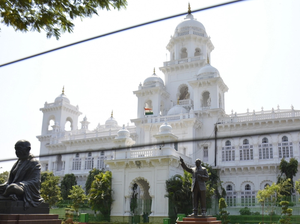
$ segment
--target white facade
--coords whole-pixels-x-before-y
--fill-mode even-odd
[[[281,158],[287,159],[294,157],[299,160],[300,132],[300,111],[293,108],[286,110],[279,109],[238,114],[225,114],[225,94],[228,90],[218,70],[210,65],[212,51],[214,47],[203,25],[199,22],[189,12],[184,21],[177,26],[173,35],[167,45],[167,49],[170,53],[170,61],[164,62],[160,69],[165,75],[164,81],[155,73],[149,77],[133,92],[137,98],[137,117],[131,120],[136,125],[120,128],[112,113],[104,125],[99,125],[93,130],[89,129],[86,116],[81,123],[81,128],[78,128],[78,117],[81,113],[78,108],[72,105],[64,92],[56,98],[54,103],[45,103],[44,107],[40,109],[44,115],[41,135],[37,137],[41,143],[40,155],[63,153],[54,157],[44,157],[40,159],[43,169],[53,171],[55,175],[63,176],[68,173],[74,173],[80,185],[84,186],[87,175],[92,168],[105,169],[111,169],[113,176],[113,190],[115,199],[112,210],[112,217],[125,217],[130,215],[130,200],[133,184],[138,184],[143,199],[152,199],[151,216],[159,218],[168,216],[168,201],[165,197],[165,181],[172,176],[183,172],[178,162],[180,155],[191,166],[197,157],[219,170],[223,186],[226,190],[228,202],[231,207],[240,203],[243,207],[255,205],[251,202],[258,190],[263,189],[265,185],[276,181],[279,173],[278,168]],[[217,134],[218,140],[179,142],[186,139],[213,138]],[[66,122],[71,123],[71,130],[66,132],[65,127]]]

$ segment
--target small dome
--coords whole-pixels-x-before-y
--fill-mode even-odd
[[[167,114],[168,116],[171,115],[177,115],[183,113],[187,113],[188,111],[183,107],[179,105],[176,105],[174,106],[169,110]]]
[[[108,128],[110,128],[118,126],[118,124],[116,120],[114,119],[116,118],[111,117],[107,119],[105,123],[105,127]]]
[[[197,31],[204,31],[205,33],[205,28],[202,23],[196,20],[192,14],[188,14],[185,19],[185,20],[178,24],[175,30],[175,35],[176,33],[177,32],[181,32],[186,31],[187,28],[191,27]]]
[[[60,94],[55,100],[55,103],[63,102],[70,103],[70,101],[64,93]]]
[[[149,76],[151,77],[146,78],[143,84],[143,86],[149,86],[153,87],[158,85],[157,84],[161,86],[162,85],[163,87],[164,83],[163,80],[155,74],[155,69],[153,75]]]
[[[111,114],[111,117],[106,120],[105,124],[105,128],[111,128],[119,126],[118,125],[118,124],[114,117],[113,116],[113,111]]]
[[[213,75],[219,77],[220,75],[219,76],[219,71],[214,67],[209,64],[207,64],[200,69],[199,70],[197,73],[197,75]]]
[[[124,127],[117,132],[117,137],[118,139],[129,138],[130,134],[129,132],[125,127],[125,125],[122,126]]]
[[[159,134],[162,134],[171,133],[172,129],[172,127],[166,122],[160,126],[159,130]]]

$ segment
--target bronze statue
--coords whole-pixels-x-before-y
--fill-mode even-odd
[[[41,173],[40,175],[41,165],[30,153],[31,146],[29,141],[23,140],[19,140],[15,145],[15,152],[18,160],[13,166],[10,172],[9,178],[7,182],[3,184],[0,184],[0,200],[13,200],[15,201],[20,200],[24,201],[24,205],[25,209],[29,207],[36,207],[40,205],[44,201],[40,195]]]
[[[206,216],[206,186],[205,181],[208,181],[209,177],[208,173],[206,169],[206,168],[201,166],[201,160],[197,159],[195,162],[196,167],[190,168],[188,168],[181,157],[180,158],[180,163],[183,169],[192,174],[192,184],[191,188],[193,199],[193,211],[192,216],[197,216],[198,214],[198,208],[199,200],[201,206],[202,216]]]

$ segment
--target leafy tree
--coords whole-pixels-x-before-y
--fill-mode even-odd
[[[70,190],[73,188],[71,187],[77,185],[77,183],[76,178],[74,174],[66,174],[61,182],[61,190],[62,196],[64,200],[68,200],[68,195],[70,194]]]
[[[54,205],[59,201],[61,200],[61,193],[60,189],[58,185],[59,185],[60,178],[58,176],[54,176],[52,172],[45,171],[40,175],[45,177],[43,182],[41,184],[41,196],[44,198],[45,202],[49,203],[50,208]]]
[[[283,158],[280,163],[279,168],[281,172],[281,174],[278,178],[278,182],[285,181],[283,180],[290,179],[291,186],[290,184],[290,189],[289,191],[285,193],[285,195],[289,195],[292,193],[294,184],[293,179],[294,175],[295,177],[298,171],[298,162],[295,158],[291,158],[289,162],[288,162]]]
[[[9,173],[10,172],[6,171],[0,174],[0,184],[2,184],[8,181],[9,175]]]
[[[268,213],[270,214],[274,214],[275,212],[275,208],[277,205],[278,201],[282,199],[286,193],[290,190],[291,182],[290,184],[290,179],[286,179],[286,180],[276,184],[274,182],[270,187],[269,185],[264,189],[258,191],[257,196],[258,201],[261,203],[262,207],[262,222],[264,222],[264,211],[266,207]],[[272,215],[270,215],[270,220],[272,223]]]
[[[89,174],[87,178],[86,185],[85,183],[86,194],[89,194],[90,189],[93,181],[94,181],[94,177],[101,172],[101,171],[95,168],[93,169],[90,171],[89,170]]]
[[[80,185],[76,185],[71,187],[73,188],[70,190],[70,194],[68,196],[72,201],[72,206],[71,206],[78,214],[78,211],[80,204],[84,203],[84,200],[88,199],[87,198],[84,192],[84,191]]]
[[[281,201],[280,204],[281,207],[282,205],[282,210],[281,214],[282,212],[281,219],[279,221],[280,223],[285,224],[289,224],[291,223],[292,209],[290,208],[288,208],[289,202],[287,201]]]
[[[48,176],[54,176],[53,172],[48,171],[44,171],[42,172],[41,173],[41,183],[42,183],[50,177]]]
[[[192,174],[191,174],[186,171],[184,171],[184,175],[183,176],[179,175],[175,175],[167,180],[166,181],[166,190],[167,194],[165,196],[169,198],[170,202],[173,206],[174,211],[176,215],[179,213],[189,214],[192,210],[192,194],[191,190]]]
[[[100,211],[105,218],[109,221],[111,209],[112,201],[113,203],[112,194],[112,190],[111,186],[112,174],[110,171],[106,171],[105,173],[101,172],[97,175],[96,175],[91,187],[90,192],[88,196],[91,207],[94,211]]]
[[[53,0],[49,1],[33,0],[2,0],[0,3],[0,18],[1,22],[8,26],[12,26],[16,31],[19,30],[23,32],[26,32],[30,30],[39,32],[42,30],[46,30],[48,38],[54,36],[59,39],[61,32],[72,32],[74,27],[72,20],[78,18],[90,17],[95,14],[98,15],[97,9],[106,9],[106,10],[127,8],[127,0],[88,0],[90,1],[82,0]]]
[[[225,210],[227,207],[227,206],[226,202],[224,198],[220,198],[219,201],[219,213],[221,218],[222,224],[228,224],[229,222],[228,217],[229,213]]]

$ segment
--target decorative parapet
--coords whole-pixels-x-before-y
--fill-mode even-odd
[[[255,111],[251,112],[236,114],[238,113],[233,113],[227,117],[222,118],[219,122],[222,124],[246,122],[268,120],[278,119],[291,118],[300,118],[300,110],[296,110],[292,109],[284,110],[279,110],[281,109],[276,110],[272,109],[273,110],[255,112]]]

